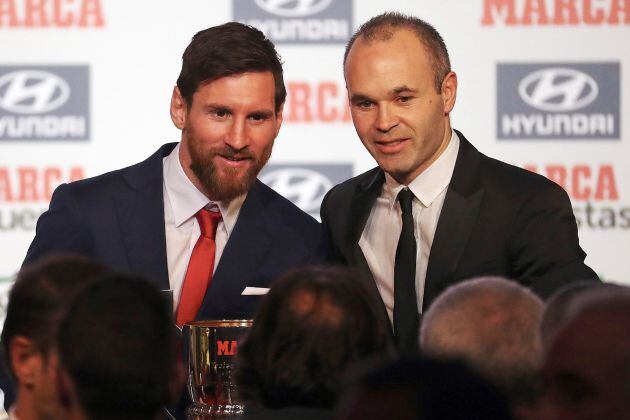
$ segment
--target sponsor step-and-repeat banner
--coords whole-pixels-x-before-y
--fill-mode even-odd
[[[334,185],[375,165],[357,138],[349,111],[342,68],[344,46],[358,25],[377,14],[391,9],[413,14],[435,25],[446,41],[459,82],[459,92],[451,123],[484,153],[544,175],[566,189],[572,201],[587,262],[605,279],[630,283],[630,268],[625,262],[630,243],[630,207],[629,128],[621,115],[630,102],[629,75],[630,3],[626,0],[469,0],[416,1],[392,0],[189,0],[185,2],[162,0],[123,2],[112,0],[0,0],[0,251],[0,306],[6,302],[6,293],[34,235],[37,217],[46,209],[53,191],[59,184],[99,174],[143,160],[165,142],[178,140],[180,135],[170,121],[168,110],[171,92],[179,72],[183,50],[197,30],[234,20],[258,27],[272,39],[282,56],[288,93],[283,115],[284,121],[270,162],[259,178],[318,219],[322,196]]]

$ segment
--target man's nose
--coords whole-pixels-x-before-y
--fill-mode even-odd
[[[246,130],[246,122],[242,120],[235,119],[232,124],[228,133],[225,143],[237,151],[241,150],[247,147],[249,144],[248,138]]]
[[[375,125],[378,130],[384,133],[389,131],[398,124],[398,119],[395,113],[387,103],[383,105],[379,106],[376,120]]]

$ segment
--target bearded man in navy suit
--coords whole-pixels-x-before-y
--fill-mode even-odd
[[[49,209],[37,222],[36,236],[28,251],[25,264],[51,251],[70,251],[96,258],[112,268],[141,274],[156,283],[159,289],[171,291],[179,324],[195,319],[230,318],[251,318],[270,281],[289,268],[325,261],[325,248],[319,223],[258,180],[257,175],[270,157],[274,140],[279,132],[286,93],[280,59],[272,43],[258,29],[232,22],[196,33],[184,53],[182,69],[172,96],[170,110],[172,121],[182,132],[180,143],[166,144],[146,160],[130,167],[58,187],[52,198]],[[204,235],[200,213],[213,215],[214,224],[205,255],[196,250]],[[186,283],[197,301],[182,318],[178,311],[186,301]],[[201,283],[187,283],[191,271],[205,273]]]

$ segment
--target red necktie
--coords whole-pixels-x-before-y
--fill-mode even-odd
[[[215,237],[218,224],[222,217],[220,212],[210,211],[203,208],[195,215],[200,227],[201,234],[195,245],[190,258],[183,285],[176,317],[177,326],[181,326],[185,323],[194,320],[201,305],[207,289],[211,281],[214,266],[215,252]]]

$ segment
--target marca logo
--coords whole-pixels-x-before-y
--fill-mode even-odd
[[[89,66],[0,66],[0,140],[87,140],[89,136]]]
[[[4,94],[0,96],[0,107],[10,112],[26,114],[30,113],[35,114],[51,111],[60,107],[67,101],[70,93],[70,89],[67,83],[59,77],[51,73],[43,71],[28,70],[12,72],[0,77],[0,92],[4,90]]]
[[[332,0],[255,0],[257,5],[268,12],[281,16],[288,17],[299,17],[311,15],[318,13],[326,8],[331,4]]]
[[[486,26],[493,26],[497,24],[503,24],[507,26],[515,26],[550,25],[554,26],[575,25],[582,24],[591,26],[602,25],[630,25],[630,0],[487,0],[483,0],[483,15],[480,23]]]
[[[514,64],[497,64],[497,138],[505,139],[620,139],[620,63],[542,63]]]
[[[333,81],[320,81],[316,82],[298,81],[289,81],[286,83],[287,89],[287,98],[284,106],[283,119],[284,123],[346,123],[351,121],[350,109],[348,103],[346,91],[345,87],[339,82]]]
[[[50,27],[61,28],[67,28],[76,27],[80,28],[93,27],[103,27],[105,23],[100,0],[0,0],[0,27],[19,28],[46,28]]]
[[[238,346],[238,342],[234,340],[224,341],[226,340],[216,340],[217,350],[217,356],[231,356],[236,355]]]
[[[295,44],[345,44],[351,35],[353,16],[353,0],[233,0],[233,20],[253,26],[261,30],[276,44],[288,43]]]
[[[266,166],[262,172],[260,179],[277,192],[293,202],[297,206],[319,220],[319,209],[324,196],[334,185],[352,177],[352,164],[304,165],[285,165],[271,164]]]
[[[617,229],[626,230],[630,229],[630,207],[621,200],[620,192],[614,166],[609,163],[596,164],[582,163],[571,165],[564,163],[548,163],[540,165],[532,164],[523,165],[525,169],[541,174],[563,187],[569,195],[573,203],[573,211],[579,228],[593,230],[612,230]]]
[[[524,101],[535,108],[547,111],[573,111],[584,107],[592,103],[598,95],[598,86],[594,79],[584,72],[569,68],[549,68],[533,72],[525,77],[519,85],[519,94]]]

